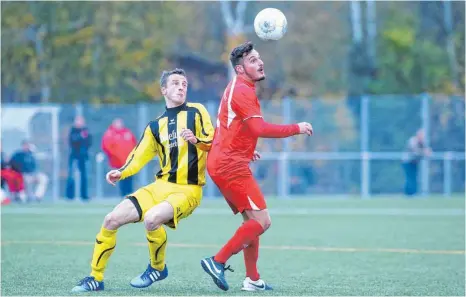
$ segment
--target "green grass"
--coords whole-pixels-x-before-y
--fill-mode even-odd
[[[442,296],[465,295],[465,235],[464,198],[406,199],[377,198],[372,200],[342,199],[326,199],[272,200],[268,202],[272,215],[272,228],[262,237],[259,264],[261,276],[275,287],[273,292],[248,294],[238,290],[245,274],[242,254],[235,255],[229,262],[236,271],[226,273],[231,289],[225,293],[216,288],[210,278],[202,270],[199,262],[204,257],[212,255],[228,240],[240,223],[240,216],[229,215],[226,202],[205,200],[199,210],[186,220],[182,221],[177,231],[168,231],[167,264],[169,268],[169,278],[146,289],[139,290],[129,287],[129,281],[145,269],[149,259],[143,225],[134,223],[119,230],[117,247],[108,265],[105,282],[106,290],[97,295],[267,295],[421,295]],[[86,205],[61,203],[53,205],[8,206],[2,208],[1,295],[70,295],[70,290],[77,281],[88,274],[94,239],[104,216],[114,206],[109,202]]]

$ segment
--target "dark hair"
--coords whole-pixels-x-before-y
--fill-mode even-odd
[[[233,49],[230,55],[230,60],[233,67],[233,68],[240,63],[244,56],[247,55],[254,49],[254,44],[249,41],[244,43]]]
[[[175,68],[174,70],[167,71],[163,71],[160,80],[160,86],[162,87],[166,87],[168,79],[171,75],[176,74],[186,77],[186,74],[184,70],[179,68]]]

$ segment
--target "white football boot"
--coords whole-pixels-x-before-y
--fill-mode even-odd
[[[260,291],[273,290],[271,286],[266,283],[261,279],[254,281],[252,280],[248,277],[247,276],[243,282],[243,285],[241,289],[243,291]]]

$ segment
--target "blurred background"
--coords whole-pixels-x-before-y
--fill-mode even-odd
[[[188,100],[205,104],[215,124],[219,100],[232,74],[228,59],[231,48],[247,40],[254,42],[265,63],[267,80],[259,84],[258,93],[266,120],[275,123],[312,122],[316,134],[311,138],[297,137],[284,140],[260,140],[258,149],[264,157],[252,167],[266,195],[278,197],[348,196],[367,197],[379,195],[439,195],[448,197],[465,192],[465,101],[464,94],[465,72],[465,3],[461,1],[381,2],[376,1],[314,2],[29,2],[2,2],[1,9],[1,117],[2,185],[8,196],[21,201],[31,199],[58,200],[62,197],[92,199],[120,197],[128,190],[151,182],[159,167],[156,159],[134,178],[133,184],[120,189],[105,184],[105,174],[110,168],[109,151],[105,149],[104,134],[114,132],[130,147],[133,137],[138,140],[147,123],[162,113],[165,107],[158,82],[162,70],[180,67],[187,71],[189,82]],[[263,42],[256,37],[252,25],[255,15],[266,6],[281,9],[288,19],[288,33],[279,42]],[[210,180],[204,192],[207,198],[220,197]]]

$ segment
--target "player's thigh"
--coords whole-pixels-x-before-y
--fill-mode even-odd
[[[212,179],[225,199],[225,200],[235,215],[236,214],[241,211],[239,209],[243,203],[241,203],[240,196],[246,196],[240,192],[243,190],[237,187],[233,187],[229,180],[224,178],[221,176],[211,176]]]
[[[153,210],[158,210],[160,203],[160,207],[164,207],[166,206],[165,202],[171,205],[173,212],[170,212],[169,215],[163,215],[165,219],[163,223],[171,228],[176,229],[179,221],[190,216],[195,209],[200,205],[202,198],[202,187],[195,185],[179,185],[161,180],[157,180],[153,187],[155,193],[155,201],[156,205]]]
[[[222,183],[219,187],[222,193],[225,197],[228,203],[232,209],[234,213],[238,212],[242,213],[246,210],[252,210],[259,211],[264,210],[267,208],[264,196],[263,195],[256,180],[251,176],[246,176],[233,179],[227,182]]]
[[[173,207],[169,202],[165,201],[159,202],[145,213],[144,217],[144,221],[145,225],[148,230],[154,230],[163,224],[168,222],[172,220],[174,216],[174,211]]]
[[[126,196],[125,200],[126,200],[132,203],[135,209],[137,214],[137,218],[136,222],[139,222],[143,220],[145,215],[151,208],[157,204],[155,198],[157,191],[154,187],[155,182],[148,185],[140,188],[133,193]]]
[[[104,220],[104,227],[113,230],[118,228],[123,225],[134,222],[138,222],[139,215],[137,210],[133,203],[129,199],[125,199],[117,205],[109,214],[107,214]]]

